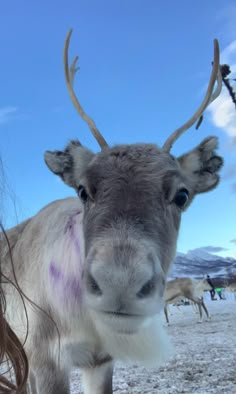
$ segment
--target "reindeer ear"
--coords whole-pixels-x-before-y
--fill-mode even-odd
[[[218,139],[215,137],[208,137],[199,144],[195,149],[188,153],[179,157],[178,161],[184,173],[187,177],[192,186],[194,193],[199,193],[206,192],[214,188],[218,184],[219,180],[219,175],[218,173],[223,164],[223,160],[222,157],[216,155],[215,151],[218,146]]]
[[[89,163],[95,155],[92,152],[82,146],[79,141],[71,141],[66,147],[64,151],[46,151],[44,155],[44,159],[47,165],[51,171],[57,175],[59,175],[66,184],[76,189],[79,187],[80,181],[82,175],[86,169]]]

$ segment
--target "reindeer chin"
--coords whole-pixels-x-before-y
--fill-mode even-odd
[[[173,352],[172,346],[168,337],[163,328],[159,315],[153,317],[143,318],[138,321],[136,318],[130,318],[128,323],[126,318],[122,325],[115,324],[115,320],[113,321],[114,325],[110,326],[106,324],[96,321],[96,327],[99,335],[104,347],[104,351],[114,359],[127,363],[136,363],[148,367],[156,367],[168,359]],[[133,319],[134,325],[130,324]]]
[[[118,314],[116,313],[96,312],[96,323],[97,321],[96,327],[98,324],[99,328],[99,332],[103,325],[105,329],[111,330],[117,334],[121,334],[130,335],[136,334],[141,329],[143,325],[145,320],[146,320],[144,316],[130,315]]]

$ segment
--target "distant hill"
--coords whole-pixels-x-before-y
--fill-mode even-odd
[[[202,278],[209,274],[212,279],[213,277],[214,282],[218,282],[222,283],[227,281],[228,282],[236,282],[236,259],[232,258],[227,258],[221,257],[217,255],[209,253],[205,251],[193,250],[186,254],[178,253],[174,261],[172,268],[169,273],[169,278],[183,277]]]

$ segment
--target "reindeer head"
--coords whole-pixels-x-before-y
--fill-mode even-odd
[[[190,127],[202,114],[212,97],[212,92],[219,67],[219,58],[217,42],[215,42],[215,58],[210,85],[205,102],[191,119],[168,139],[163,148],[150,144],[119,145],[110,148],[97,129],[93,120],[85,114],[72,89],[77,57],[68,70],[68,49],[71,31],[66,40],[64,52],[65,75],[70,95],[80,114],[87,123],[102,149],[100,153],[95,154],[85,148],[77,141],[71,141],[64,151],[45,152],[45,160],[49,168],[63,179],[65,183],[75,189],[84,206],[84,219],[83,226],[85,245],[85,261],[83,277],[84,285],[84,296],[87,304],[105,324],[120,332],[135,332],[147,318],[154,315],[159,311],[163,296],[166,274],[175,255],[177,239],[182,212],[188,207],[196,194],[206,192],[212,189],[218,184],[219,178],[218,172],[222,164],[222,158],[216,155],[217,141],[215,137],[206,138],[203,142],[190,152],[176,158],[170,154],[171,145],[185,129]]]

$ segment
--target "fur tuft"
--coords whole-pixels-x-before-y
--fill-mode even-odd
[[[148,320],[148,323],[140,329],[138,333],[130,335],[120,334],[116,334],[103,326],[100,330],[100,335],[105,351],[115,359],[126,363],[136,363],[143,366],[150,367],[157,367],[164,363],[170,356],[173,352],[173,348],[167,335],[160,321],[160,317],[158,315],[153,318]]]

